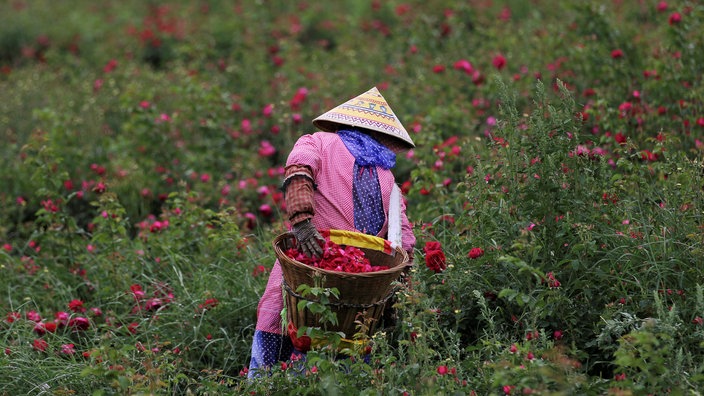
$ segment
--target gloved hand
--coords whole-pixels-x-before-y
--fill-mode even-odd
[[[319,257],[324,253],[322,248],[325,243],[325,239],[321,235],[314,226],[310,220],[305,220],[293,225],[292,231],[298,242],[299,250],[306,255],[310,257]]]

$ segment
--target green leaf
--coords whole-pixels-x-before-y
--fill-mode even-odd
[[[503,289],[499,292],[498,297],[501,298],[506,298],[510,301],[514,299],[518,293],[518,292],[512,289]]]

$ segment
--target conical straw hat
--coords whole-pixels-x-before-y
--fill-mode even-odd
[[[335,132],[342,127],[349,126],[362,128],[373,131],[399,139],[411,148],[416,147],[408,133],[377,88],[373,87],[366,92],[334,108],[314,119],[313,124],[322,131]]]

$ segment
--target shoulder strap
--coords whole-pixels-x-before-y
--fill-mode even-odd
[[[390,196],[389,211],[388,234],[388,240],[390,241],[393,248],[402,246],[401,216],[401,200],[402,198],[400,188],[394,183]]]

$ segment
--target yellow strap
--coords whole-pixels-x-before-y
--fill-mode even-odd
[[[393,250],[390,242],[382,238],[371,235],[361,233],[352,231],[331,229],[329,232],[329,236],[330,240],[338,244],[343,245],[352,246],[380,251],[390,254]]]

